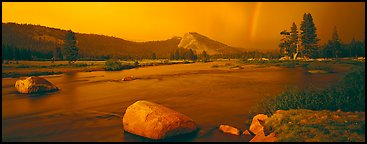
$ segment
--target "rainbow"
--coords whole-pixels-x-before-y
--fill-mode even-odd
[[[260,12],[261,2],[256,2],[255,8],[253,12],[252,19],[251,29],[250,34],[251,34],[250,37],[251,41],[253,41],[256,33],[257,24],[259,12]]]

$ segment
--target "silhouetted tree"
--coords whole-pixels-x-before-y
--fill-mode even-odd
[[[60,47],[56,47],[55,54],[54,56],[56,60],[63,60],[63,55]]]
[[[281,42],[279,45],[280,49],[280,53],[285,56],[291,56],[290,45],[291,44],[290,41],[290,33],[285,30],[284,30],[279,34],[282,35],[283,39],[282,37]],[[255,56],[254,54],[253,59]]]
[[[65,39],[65,43],[64,54],[66,60],[68,60],[69,64],[70,64],[74,63],[77,59],[78,58],[78,54],[79,48],[76,47],[76,40],[74,32],[73,33],[70,29],[69,31],[67,31]]]
[[[153,53],[151,58],[154,60],[157,59],[156,53]]]
[[[318,47],[318,41],[321,40],[317,38],[316,29],[313,19],[310,13],[305,13],[303,17],[303,21],[301,23],[301,36],[303,51],[303,55],[306,57],[312,58],[315,57]]]
[[[209,61],[210,59],[210,54],[209,56],[205,50],[204,50],[201,55],[201,59],[205,62]]]

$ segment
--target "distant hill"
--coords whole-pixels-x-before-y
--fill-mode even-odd
[[[232,53],[242,51],[238,48],[234,48],[208,38],[195,32],[189,32],[182,37],[173,37],[169,39],[157,41],[137,42],[130,41],[115,37],[93,34],[76,33],[77,45],[80,49],[80,55],[85,58],[97,58],[102,56],[117,57],[135,57],[150,58],[154,52],[158,58],[167,58],[179,48],[192,49],[198,53],[201,53],[204,49],[209,54],[221,54]],[[37,25],[9,23],[2,23],[2,44],[9,44],[14,46],[19,49],[27,49],[34,51],[46,53],[53,53],[57,47],[63,48],[64,38],[67,31],[60,29]]]
[[[243,49],[239,48],[232,47],[217,41],[211,39],[205,36],[195,32],[190,32],[185,34],[178,45],[178,47],[189,49],[192,49],[200,53],[203,51],[205,51],[209,54],[211,55],[216,54],[224,54],[237,53],[243,51]]]

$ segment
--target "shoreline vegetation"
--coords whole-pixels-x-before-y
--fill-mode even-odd
[[[359,65],[361,66],[354,67],[347,73],[344,76],[340,82],[321,90],[312,87],[300,90],[300,89],[292,87],[287,89],[280,94],[274,97],[266,97],[253,108],[249,113],[249,119],[246,122],[248,126],[252,117],[259,113],[268,115],[270,118],[265,121],[264,126],[268,133],[273,132],[277,134],[278,141],[309,142],[337,141],[342,142],[361,142],[365,141],[365,65]]]
[[[104,71],[116,71],[149,66],[169,65],[174,64],[188,64],[198,62],[211,62],[209,61],[178,60],[158,59],[159,60],[145,59],[138,61],[129,61],[111,60],[113,59],[105,61],[78,61],[73,64],[69,65],[67,61],[5,61],[2,65],[2,78],[17,78],[25,76],[38,76],[59,74],[71,72],[81,72]],[[290,68],[303,67],[307,69],[309,73],[313,74],[318,73],[334,73],[333,67],[336,63],[336,65],[344,65],[361,66],[365,65],[365,62],[352,59],[348,59],[324,60],[307,60],[309,61],[301,60],[260,60],[231,59],[237,61],[235,64],[230,62],[225,64],[224,66],[217,65],[213,65],[212,68],[224,67],[228,67],[231,69],[243,69],[242,65],[257,65],[256,68],[260,68],[264,67],[275,66]],[[228,59],[224,60],[220,59],[216,60],[217,61],[227,61]]]
[[[152,60],[130,61],[108,60],[106,61],[78,61],[73,64],[69,65],[67,61],[56,61],[53,63],[50,61],[9,61],[2,64],[2,78],[17,78],[25,76],[38,76],[59,74],[71,72],[82,72],[103,71],[116,71],[135,68],[141,67],[152,66],[166,65],[177,64],[185,64],[194,63],[194,61],[182,60],[176,60],[172,61],[166,60]]]

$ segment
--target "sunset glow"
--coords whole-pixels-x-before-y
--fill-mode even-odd
[[[330,38],[332,30],[334,26],[338,27],[342,40],[349,41],[354,37],[361,40],[364,38],[364,28],[365,22],[364,3],[298,3],[275,3],[267,2],[263,3],[247,2],[226,3],[220,2],[212,3],[168,2],[140,3],[129,2],[107,3],[101,2],[95,3],[91,2],[85,3],[68,3],[46,2],[42,3],[36,2],[31,3],[23,2],[12,3],[10,2],[3,2],[3,17],[2,22],[12,22],[37,24],[64,29],[71,29],[74,31],[84,33],[93,33],[119,37],[124,39],[136,41],[162,40],[175,36],[181,36],[187,32],[194,31],[233,46],[245,48],[251,48],[271,50],[275,50],[280,38],[279,32],[290,27],[292,22],[295,22],[298,26],[302,19],[303,14],[307,12],[312,13],[322,42],[326,41]]]

